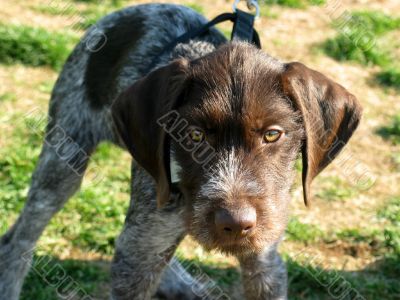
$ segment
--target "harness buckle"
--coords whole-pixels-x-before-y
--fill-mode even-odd
[[[255,9],[255,13],[254,16],[256,19],[259,18],[260,14],[260,8],[257,0],[246,0],[247,6],[247,7],[250,11],[254,9]],[[236,13],[238,9],[237,7],[239,3],[242,0],[235,0],[233,6],[233,11]]]

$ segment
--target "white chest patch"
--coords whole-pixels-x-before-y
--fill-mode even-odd
[[[177,183],[180,181],[179,174],[181,167],[175,159],[173,155],[171,153],[170,156],[170,167],[171,179],[171,183]]]

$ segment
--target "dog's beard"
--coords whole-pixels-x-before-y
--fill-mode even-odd
[[[197,201],[187,212],[186,222],[189,235],[208,251],[215,250],[228,255],[243,256],[260,253],[265,249],[280,240],[287,225],[280,219],[273,223],[267,222],[266,217],[259,216],[257,228],[249,237],[241,238],[236,238],[233,236],[222,236],[217,232],[214,224],[213,209],[208,206],[209,200],[204,199],[201,201]]]

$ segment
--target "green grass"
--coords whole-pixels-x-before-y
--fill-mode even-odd
[[[52,2],[55,4],[45,5],[38,5],[32,6],[32,10],[41,13],[54,16],[58,16],[62,15],[66,16],[70,16],[74,15],[79,14],[79,11],[72,3],[68,1],[64,4],[61,4],[61,2]]]
[[[91,166],[99,166],[95,170],[100,170],[104,179],[94,185],[87,184],[68,202],[59,215],[54,218],[46,229],[47,236],[61,238],[65,238],[71,242],[71,246],[87,251],[95,249],[99,253],[112,255],[114,250],[115,239],[121,232],[129,202],[130,183],[130,159],[116,163],[122,154],[122,150],[108,144],[101,144],[91,160]],[[124,168],[124,165],[129,167]]]
[[[400,227],[400,197],[399,197],[391,199],[384,207],[383,207],[379,210],[378,215],[379,217],[384,218],[389,221],[394,225],[399,225]]]
[[[74,27],[76,29],[86,29],[93,25],[106,15],[115,11],[119,9],[123,8],[123,2],[121,1],[111,2],[102,2],[96,5],[89,5],[86,9],[81,12],[81,17],[80,21],[75,24]]]
[[[345,229],[342,229],[335,232],[330,235],[326,235],[324,239],[324,243],[328,244],[339,245],[344,253],[351,256],[356,258],[362,255],[368,255],[371,257],[381,257],[385,255],[391,251],[391,247],[388,247],[383,230],[364,228],[349,228]]]
[[[383,85],[381,86],[396,88],[394,89],[400,90],[400,67],[399,69],[392,67],[394,68],[389,68],[385,70],[378,73],[375,78],[379,84]]]
[[[286,236],[289,240],[301,242],[306,243],[310,243],[315,242],[319,239],[323,237],[323,232],[317,227],[313,225],[300,222],[297,218],[292,218],[289,222],[288,227],[286,232]]]
[[[205,260],[197,258],[191,259],[186,259],[182,253],[179,253],[178,249],[177,256],[178,260],[187,271],[192,275],[196,277],[201,278],[203,273],[209,276],[219,287],[224,288],[236,283],[240,281],[240,275],[237,268],[232,267],[225,263],[215,263],[211,264]]]
[[[294,259],[289,257],[286,258],[287,263],[290,289],[289,292],[289,299],[293,299],[297,300],[304,299],[320,300],[335,299],[349,299],[340,297],[340,290],[335,294],[330,295],[329,293],[335,286],[335,281],[340,280],[342,283],[344,278],[347,281],[351,280],[346,272],[339,272],[333,269],[325,268],[318,264],[319,256],[309,256],[305,253]],[[352,280],[350,284],[357,287],[357,285]]]
[[[386,66],[392,61],[390,45],[383,47],[379,44],[379,37],[388,32],[400,28],[400,18],[394,18],[377,11],[353,12],[348,19],[342,19],[336,20],[333,24],[339,34],[334,38],[328,39],[322,46],[325,53],[334,58],[341,61],[355,61],[364,64],[370,64],[382,66]]]
[[[58,258],[46,255],[41,256],[35,256],[33,261],[32,268],[24,283],[21,296],[21,300],[43,299],[50,300],[71,299],[72,293],[76,292],[80,299],[86,296],[93,296],[103,284],[108,282],[109,278],[108,272],[97,262],[92,262],[72,260],[59,260]]]
[[[107,178],[95,185],[84,184],[82,190],[70,200],[60,213],[52,220],[46,231],[45,237],[60,238],[64,237],[71,241],[71,245],[85,249],[97,249],[98,253],[112,254],[115,239],[121,231],[129,199],[129,188],[130,158],[125,162],[121,160],[122,150],[108,144],[101,144],[93,157],[89,169],[97,166],[96,170],[101,170],[100,176]],[[43,136],[44,124],[38,131],[32,130],[30,124],[34,123],[35,118],[17,114],[9,120],[15,125],[12,134],[13,138],[12,143],[5,147],[0,148],[0,184],[1,188],[0,215],[5,216],[0,219],[0,235],[15,218],[24,205],[31,174],[35,166],[40,150]]]
[[[49,80],[45,81],[44,81],[39,84],[38,89],[40,92],[50,94],[54,86],[54,82],[52,81],[47,81]]]
[[[190,3],[185,3],[184,5],[189,7],[194,10],[200,14],[205,14],[205,11],[203,6],[195,2],[188,2]]]
[[[104,1],[96,5],[90,5],[81,13],[81,20],[73,27],[77,28],[84,29],[88,28],[94,24],[100,19],[106,15],[110,13],[119,9],[123,8],[126,1]],[[201,14],[205,13],[204,7],[197,3],[193,2],[189,2],[184,4],[185,5],[191,8],[197,12]],[[83,2],[87,2],[93,4],[97,1],[94,0],[87,0]]]
[[[266,4],[264,3],[266,2],[261,2],[260,4],[259,2],[260,8],[260,16],[261,18],[270,19],[277,19],[279,15],[278,14],[278,13],[274,11],[273,13],[271,10],[271,6]]]
[[[400,197],[396,197],[389,200],[388,203],[381,208],[378,213],[378,216],[388,221],[390,225],[386,226],[384,231],[385,239],[385,243],[388,248],[392,250],[393,255],[400,258]],[[400,270],[400,267],[397,268]]]
[[[377,131],[378,134],[387,140],[391,141],[393,144],[398,145],[400,144],[400,114],[393,116],[392,122],[388,125],[380,128]]]
[[[335,240],[339,240],[350,245],[356,245],[361,243],[368,244],[373,255],[379,257],[384,257],[388,258],[395,257],[400,260],[400,197],[395,197],[388,200],[387,203],[380,208],[377,213],[377,217],[387,222],[382,230],[363,228],[352,228],[341,230],[330,236],[325,236],[325,241],[329,243]],[[400,267],[393,266],[394,270],[398,271],[398,275],[400,276]]]
[[[106,0],[102,1],[96,0],[73,0],[74,2],[78,2],[92,4],[103,4],[117,6],[123,5],[126,1],[127,0]]]
[[[383,259],[366,269],[355,272],[339,271],[329,267],[320,265],[320,257],[312,256],[306,254],[291,258],[285,255],[284,259],[287,263],[290,288],[288,298],[297,300],[304,299],[327,300],[345,293],[340,287],[340,283],[347,288],[352,288],[351,295],[356,295],[355,291],[368,299],[376,300],[381,299],[396,299],[394,295],[400,293],[400,287],[396,284],[399,273],[394,267],[399,266],[400,261],[393,257]],[[80,295],[88,294],[92,296],[98,294],[98,290],[108,284],[109,276],[104,265],[100,263],[74,260],[60,260],[51,256],[41,255],[35,257],[37,272],[31,271],[24,285],[21,300],[36,299],[56,300],[66,296],[66,292],[59,294],[60,288],[57,289],[57,277],[65,278],[64,274],[73,279],[75,283],[80,289]],[[180,262],[191,274],[204,280],[207,276],[223,290],[230,286],[240,283],[240,274],[236,268],[228,267],[222,263],[212,265],[196,259],[179,258]],[[49,270],[53,271],[45,275],[44,272]],[[342,299],[356,299],[343,297]]]
[[[336,270],[327,266],[323,266],[319,263],[321,259],[320,257],[305,254],[303,257],[287,258],[290,290],[289,291],[289,299],[293,299],[297,300],[304,299],[322,300],[341,299],[367,299],[371,300],[392,299],[396,299],[400,292],[400,287],[398,284],[398,278],[400,272],[388,273],[386,267],[391,265],[399,267],[400,260],[393,258],[385,258],[363,270],[351,272]],[[365,298],[355,298],[359,295]]]
[[[219,31],[221,31],[221,32],[225,37],[226,39],[230,40],[232,32],[232,28],[227,29],[227,28],[219,26],[218,24],[217,26],[216,26]]]
[[[103,17],[115,9],[109,7],[109,6],[102,4],[100,4],[100,5],[87,8],[83,13],[82,16],[81,20],[76,24],[75,24],[74,28],[86,29],[93,25]]]
[[[60,2],[56,2],[51,5],[37,5],[32,7],[32,10],[50,15],[61,16],[65,16],[67,19],[76,21],[72,24],[71,29],[79,31],[80,30],[85,30],[94,24],[100,19],[108,14],[117,10],[123,8],[126,1],[122,0],[107,1],[89,0],[84,1],[74,1],[79,2],[86,3],[85,7],[78,7],[72,2],[67,2],[64,4]]]
[[[374,37],[372,40],[368,39],[363,39],[358,35],[357,31],[353,31],[348,34],[340,34],[336,37],[328,40],[323,44],[323,48],[326,54],[340,61],[353,61],[361,63],[366,65],[368,64],[381,65],[381,66],[386,65],[390,62],[390,58],[386,50],[378,47],[372,44],[375,40]]]
[[[376,262],[356,272],[347,272],[333,269],[326,265],[322,266],[320,262],[324,260],[320,256],[308,254],[306,248],[304,252],[291,257],[286,257],[288,267],[290,287],[290,299],[339,299],[340,292],[344,292],[340,288],[336,289],[342,283],[346,286],[355,290],[361,295],[367,299],[377,300],[384,299],[397,299],[400,294],[400,286],[397,279],[400,278],[400,197],[395,197],[387,202],[377,213],[378,217],[388,222],[388,225],[382,230],[371,230],[367,228],[355,228],[342,230],[338,231],[332,235],[325,235],[324,239],[326,243],[331,243],[336,240],[340,240],[341,244],[346,243],[350,249],[362,244],[367,245],[371,250],[371,254],[377,258]],[[353,294],[353,297],[340,297],[340,299],[355,299]],[[335,290],[337,294],[331,292]],[[357,256],[357,253],[352,254]]]
[[[6,92],[8,93],[1,94],[0,97],[0,102],[13,101],[15,101],[17,98],[15,94],[10,92]]]
[[[358,195],[359,191],[347,181],[344,180],[338,177],[331,176],[326,178],[320,179],[319,182],[318,187],[320,191],[317,192],[316,195],[319,199],[326,201],[345,201],[350,199]]]
[[[35,259],[38,264],[35,269],[41,272],[31,271],[24,284],[21,299],[56,300],[61,299],[54,279],[64,272],[88,294],[95,295],[109,283],[108,262],[104,263],[95,261],[61,260],[57,257],[59,250],[76,249],[84,253],[94,252],[98,254],[112,254],[115,240],[122,228],[129,200],[129,190],[130,158],[126,156],[126,161],[122,160],[123,154],[121,150],[108,144],[102,144],[92,159],[91,165],[98,165],[106,179],[95,185],[85,182],[82,188],[55,217],[46,229],[39,243],[39,250]],[[7,122],[13,126],[1,136],[2,147],[0,147],[0,237],[14,221],[24,205],[32,172],[38,159],[43,137],[44,127],[44,122],[34,131],[32,127],[42,115],[15,113],[11,115],[5,110],[0,108],[0,119],[7,118]],[[15,102],[15,94],[7,93],[1,96],[0,105],[11,103]],[[36,88],[46,93],[51,89],[53,82],[47,80]],[[57,270],[62,273],[53,273]],[[44,272],[51,270],[49,274]]]
[[[0,220],[0,235],[4,232],[9,222],[17,216],[18,212],[22,209],[30,180],[30,174],[33,170],[40,151],[41,138],[35,133],[27,130],[29,119],[24,119],[22,115],[16,115],[8,120],[14,124],[12,143],[6,147],[0,147],[0,184],[1,188],[0,193],[0,215],[3,216]]]
[[[328,233],[323,231],[316,226],[311,224],[306,224],[301,222],[296,218],[292,218],[288,225],[286,236],[288,240],[299,242],[306,244],[319,243],[324,243],[331,244],[340,241],[348,250],[351,255],[357,256],[357,252],[351,253],[353,248],[355,252],[359,247],[368,248],[372,255],[377,256],[389,256],[394,255],[400,257],[400,198],[393,198],[384,206],[378,211],[377,216],[382,219],[386,220],[389,224],[383,230],[364,228],[350,228],[338,230],[334,230]]]
[[[365,65],[377,65],[383,69],[374,76],[377,83],[383,86],[400,89],[400,64],[393,54],[398,47],[398,35],[394,35],[391,39],[387,37],[389,33],[400,29],[400,18],[393,17],[378,11],[362,11],[360,12],[354,12],[348,15],[348,18],[340,18],[332,23],[338,32],[337,36],[326,40],[322,45],[323,51],[328,55],[340,61],[353,61]]]
[[[28,26],[18,25],[10,25],[0,24],[0,63],[9,64],[19,63],[32,66],[48,66],[55,69],[60,69],[71,50],[74,44],[78,40],[77,36],[66,32],[51,32],[41,28],[33,28]]]
[[[289,279],[289,299],[313,299],[317,300],[324,299],[356,299],[355,294],[346,297],[339,287],[341,283],[351,289],[353,294],[355,290],[366,299],[378,300],[383,299],[397,299],[397,295],[400,295],[400,287],[397,282],[400,277],[400,197],[392,199],[378,211],[377,216],[390,224],[381,230],[358,227],[334,231],[330,233],[323,232],[309,225],[300,224],[296,219],[289,222],[289,228],[295,228],[296,236],[301,236],[291,240],[300,241],[312,241],[329,245],[340,241],[339,246],[343,248],[344,252],[355,257],[359,255],[357,249],[369,249],[371,256],[375,257],[375,262],[358,271],[348,272],[333,268],[326,264],[325,254],[311,254],[306,247],[300,252],[292,256],[284,255],[288,267]]]
[[[358,24],[366,30],[370,31],[378,36],[393,30],[400,28],[400,18],[392,17],[382,12],[376,11],[362,11],[358,12],[354,12],[352,15],[354,25]]]
[[[400,150],[399,152],[391,153],[390,157],[395,169],[398,171],[400,171]]]
[[[304,8],[310,5],[321,5],[325,3],[325,0],[266,0],[262,2],[268,5],[278,5],[285,6],[293,8]]]

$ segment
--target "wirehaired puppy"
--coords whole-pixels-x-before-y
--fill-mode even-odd
[[[362,117],[360,104],[346,89],[320,73],[296,62],[285,63],[244,42],[227,42],[220,32],[214,29],[194,40],[179,44],[170,51],[162,51],[176,37],[205,23],[205,19],[190,9],[177,5],[149,4],[131,7],[107,16],[89,30],[67,61],[52,93],[46,139],[33,179],[26,206],[16,223],[0,240],[0,299],[17,300],[23,280],[29,268],[29,259],[21,259],[21,255],[31,250],[50,219],[79,187],[90,156],[101,141],[108,140],[128,150],[134,159],[132,167],[132,197],[124,228],[117,242],[112,268],[112,299],[149,299],[156,294],[168,299],[215,299],[230,298],[220,290],[207,291],[205,286],[197,285],[173,257],[177,245],[188,233],[207,249],[215,249],[237,257],[241,265],[246,299],[287,299],[287,276],[285,267],[276,250],[287,225],[290,190],[295,174],[293,166],[300,153],[303,161],[302,177],[305,203],[310,202],[310,183],[336,156],[348,141]],[[69,137],[78,147],[60,146],[60,134],[53,130],[56,126],[63,129],[62,138]]]

